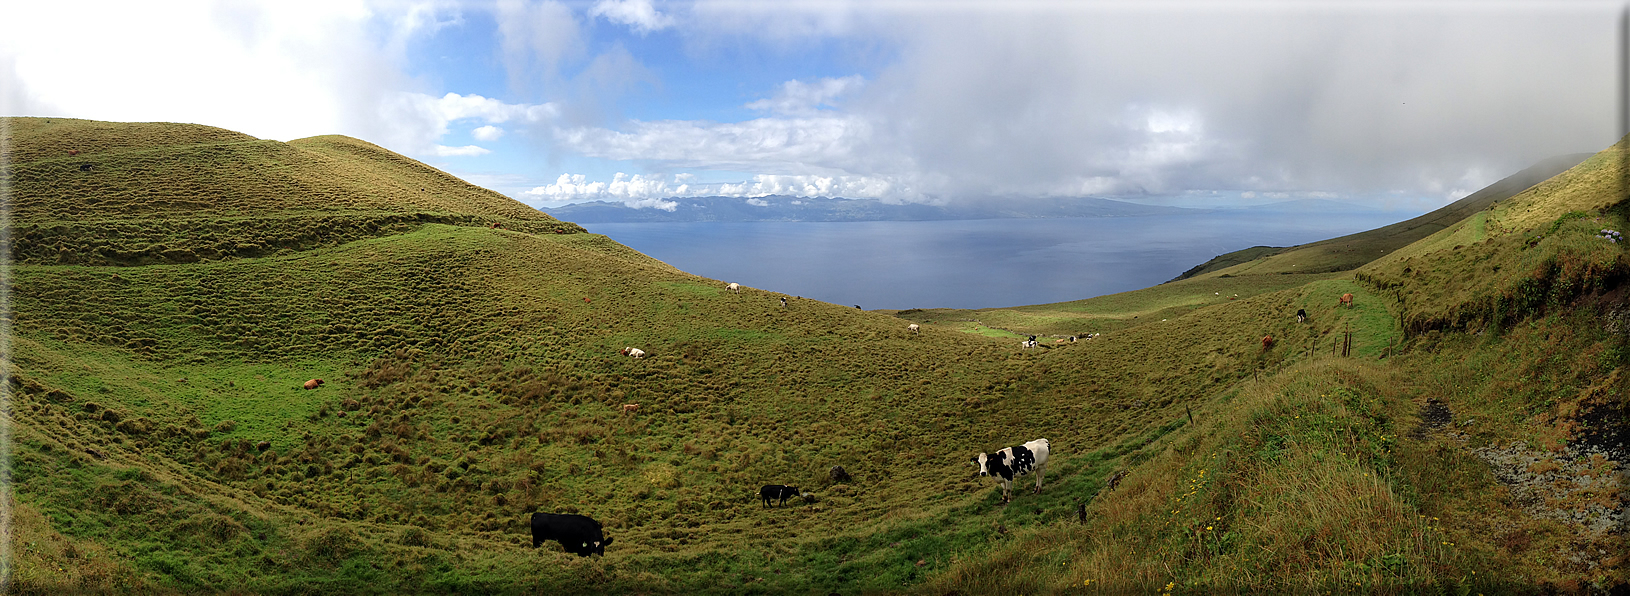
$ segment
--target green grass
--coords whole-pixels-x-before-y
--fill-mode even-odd
[[[1526,522],[1462,446],[1439,435],[1410,438],[1422,400],[1437,399],[1481,422],[1464,426],[1475,446],[1519,439],[1550,448],[1570,440],[1584,407],[1621,397],[1625,340],[1594,321],[1612,309],[1622,249],[1589,236],[1589,227],[1623,221],[1615,210],[1561,218],[1537,241],[1501,232],[1498,209],[1477,248],[1432,251],[1351,274],[1203,276],[1116,296],[1014,309],[899,312],[929,323],[915,336],[894,316],[747,289],[738,295],[593,234],[503,205],[413,161],[340,137],[274,144],[201,127],[12,120],[9,184],[30,185],[12,230],[21,254],[49,255],[52,239],[99,237],[136,252],[119,227],[154,221],[156,237],[185,238],[216,224],[219,243],[263,216],[271,230],[297,230],[305,202],[351,192],[333,217],[357,230],[216,258],[24,260],[11,269],[14,339],[4,363],[11,383],[19,591],[330,593],[536,593],[540,591],[682,593],[1068,592],[1104,584],[1113,590],[1193,587],[1370,588],[1395,591],[1494,587],[1466,578],[1473,569],[1515,582],[1614,582],[1624,566],[1554,570],[1548,554],[1580,543],[1618,549],[1617,539],[1584,543],[1564,525]],[[1002,506],[994,483],[971,476],[971,455],[1042,436],[1053,441],[1046,488]],[[604,558],[578,559],[551,545],[533,551],[524,521],[533,510],[591,514],[617,539]],[[59,199],[39,190],[79,170],[49,165],[66,146],[83,147],[140,186],[127,195],[85,182]],[[301,191],[287,201],[220,172],[223,162],[276,155],[288,158],[276,173],[234,176]],[[182,217],[162,200],[201,188],[240,192],[228,209]],[[355,179],[395,190],[443,189],[401,211],[380,210]],[[764,509],[755,490],[769,483],[797,484],[816,499]],[[1105,335],[1086,342],[1021,351],[1016,335],[1095,332]],[[1479,514],[1534,536],[1521,545],[1477,526]],[[1501,288],[1529,298],[1493,310],[1479,297]],[[69,208],[108,212],[74,225],[51,219]],[[1332,356],[1333,341],[1351,330],[1353,357]],[[1108,474],[1130,471],[1117,492],[1100,491]],[[827,473],[842,464],[855,479],[838,485]],[[308,377],[329,381],[317,391],[294,389]],[[640,361],[616,354],[628,345],[650,353]],[[1088,504],[1089,523],[1074,522],[1077,504]]]
[[[1217,305],[1262,294],[1301,286],[1312,281],[1334,278],[1338,273],[1312,275],[1283,275],[1248,277],[1225,277],[1209,276],[1172,282],[1143,289],[1075,301],[1027,306],[970,310],[956,309],[916,309],[905,311],[893,311],[898,317],[924,324],[943,326],[995,337],[1023,337],[1034,334],[1055,338],[1119,331],[1152,322],[1179,317],[1207,306]]]

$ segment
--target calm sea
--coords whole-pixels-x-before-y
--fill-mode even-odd
[[[1215,256],[1255,245],[1290,246],[1385,226],[1420,214],[1395,212],[1329,213],[1284,213],[1253,211],[1220,212],[1136,217],[892,222],[605,223],[585,226],[589,229],[690,273],[777,292],[870,309],[1002,307],[1067,301],[1137,289],[1162,283]]]

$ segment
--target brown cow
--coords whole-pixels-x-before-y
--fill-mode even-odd
[[[71,150],[67,153],[71,156],[75,156],[79,154],[79,150]]]
[[[303,388],[307,390],[312,390],[317,388],[325,382],[320,379],[312,379],[304,382]]]
[[[626,413],[635,413],[639,408],[639,404],[624,404],[622,407],[622,411]]]
[[[1271,335],[1268,335],[1263,337],[1261,341],[1262,347],[1265,350],[1271,349],[1272,346],[1275,340]]]
[[[1350,308],[1352,305],[1354,297],[1352,293],[1346,293],[1341,296],[1340,300],[1340,304]]]

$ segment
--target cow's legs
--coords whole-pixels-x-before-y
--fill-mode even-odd
[[[1042,485],[1042,479],[1044,472],[1044,467],[1038,467],[1037,472],[1037,478],[1035,490],[1035,494],[1040,494]]]

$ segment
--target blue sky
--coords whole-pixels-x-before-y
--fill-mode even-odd
[[[783,194],[880,198],[892,202],[939,202],[1033,196],[1337,198],[1420,208],[1440,205],[1552,154],[1598,151],[1618,138],[1618,2],[1102,2],[603,0],[197,2],[69,4],[0,0],[0,113],[113,120],[196,122],[281,140],[338,132],[374,142],[541,208],[582,200],[614,200],[659,209],[670,196]]]

